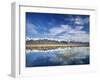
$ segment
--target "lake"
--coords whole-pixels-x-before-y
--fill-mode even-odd
[[[35,67],[50,66],[56,66],[71,65],[85,65],[90,63],[90,57],[89,50],[90,52],[89,47],[68,47],[66,48],[60,48],[49,50],[26,50],[26,67]]]

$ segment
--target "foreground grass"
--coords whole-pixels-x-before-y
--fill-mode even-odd
[[[74,47],[88,47],[88,45],[80,44],[33,44],[29,45],[31,44],[26,44],[26,49],[37,50],[48,50],[52,49],[61,48]]]

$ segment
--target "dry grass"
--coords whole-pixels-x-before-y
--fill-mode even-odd
[[[73,47],[86,47],[84,45],[80,44],[48,44],[50,45],[46,44],[34,44],[28,45],[27,43],[26,48],[26,49],[37,50],[44,50],[53,49],[60,48]]]

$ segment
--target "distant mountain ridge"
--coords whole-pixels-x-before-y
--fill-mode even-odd
[[[44,39],[40,39],[38,40],[26,40],[26,44],[85,44],[89,45],[89,42],[81,42],[69,41],[62,41],[52,40]]]

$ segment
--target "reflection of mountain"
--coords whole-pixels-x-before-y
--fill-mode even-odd
[[[52,40],[44,39],[41,39],[37,40],[28,40],[27,39],[26,44],[84,44],[89,45],[89,42],[81,42],[69,41],[62,41]]]

